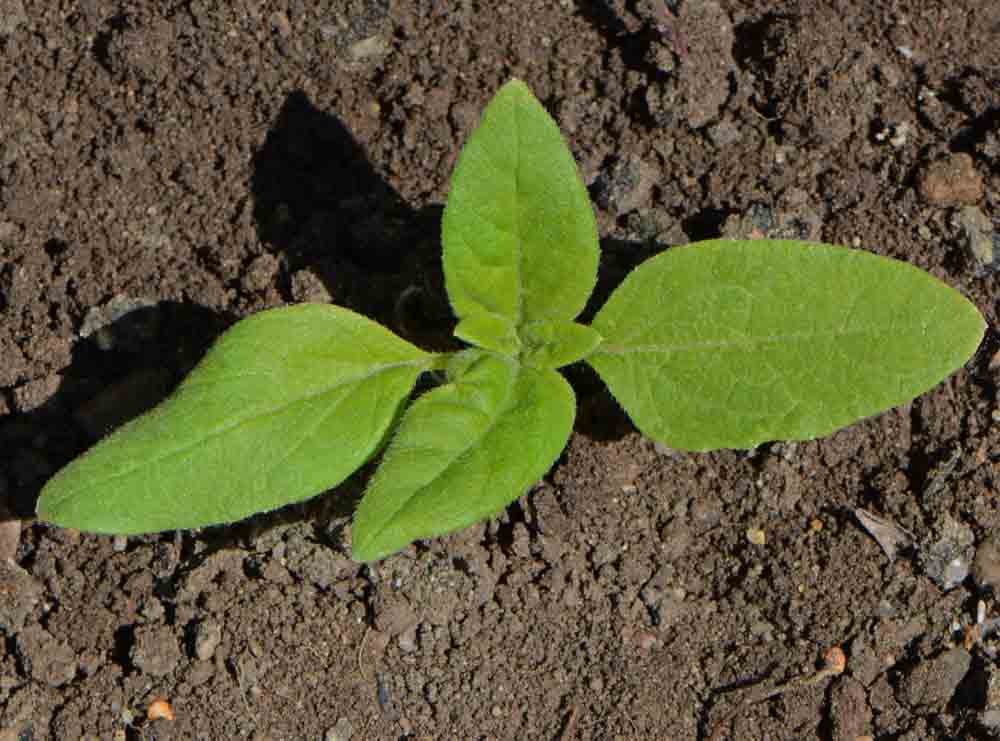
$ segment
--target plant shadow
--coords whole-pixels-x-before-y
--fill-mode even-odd
[[[299,90],[288,96],[259,150],[253,155],[251,182],[254,220],[261,245],[279,258],[279,290],[288,303],[306,300],[330,301],[373,318],[415,344],[429,350],[444,351],[458,347],[451,334],[454,323],[444,286],[440,244],[441,205],[412,209],[376,171],[361,146],[338,117],[317,107]],[[41,487],[50,476],[109,432],[161,402],[201,358],[214,340],[238,319],[192,303],[163,302],[126,307],[89,337],[77,339],[71,362],[59,378],[59,387],[37,405],[21,408],[0,423],[0,467],[10,473],[0,479],[0,519],[32,519]],[[338,496],[322,496],[238,523],[203,530],[188,538],[210,542],[215,549],[243,540],[271,526],[294,520],[340,520],[349,516],[360,497],[370,464],[338,487]],[[580,401],[577,431],[596,439],[618,439],[634,429],[593,371],[581,363],[564,370]],[[580,320],[588,322],[613,289],[631,269],[663,247],[656,245],[604,240],[597,288]],[[335,529],[325,536],[335,545],[339,537]]]
[[[282,258],[281,288],[290,302],[312,298],[297,287],[304,270],[321,281],[331,302],[370,316],[420,346],[436,333],[433,345],[445,344],[452,328],[451,312],[445,296],[440,257],[440,205],[413,210],[376,171],[362,147],[338,117],[316,107],[302,91],[290,93],[260,148],[254,155],[251,184],[254,218],[261,244]]]
[[[195,365],[214,339],[236,319],[191,303],[134,301],[118,296],[99,311],[103,318],[88,327],[86,321],[73,349],[70,364],[57,378],[58,388],[51,389],[49,380],[26,384],[20,390],[19,411],[0,422],[0,467],[5,493],[0,504],[12,519],[32,519],[39,493],[46,480],[65,464],[121,425],[158,404]]]

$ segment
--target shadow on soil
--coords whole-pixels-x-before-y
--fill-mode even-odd
[[[297,300],[294,283],[301,270],[320,278],[333,302],[372,317],[421,347],[438,351],[456,348],[440,259],[440,206],[411,210],[377,173],[359,144],[336,116],[316,108],[302,92],[291,93],[260,150],[253,157],[252,189],[255,219],[261,242],[281,260],[281,291],[289,302]],[[163,302],[131,309],[77,344],[59,389],[45,404],[8,422],[3,437],[13,442],[11,485],[7,497],[11,517],[31,518],[41,486],[57,470],[109,432],[161,402],[201,358],[214,340],[239,317],[221,315],[198,305]],[[580,401],[576,430],[595,439],[617,439],[631,431],[630,422],[590,368],[581,363],[564,370]],[[580,320],[589,322],[615,286],[638,264],[661,249],[658,245],[609,240],[604,241],[597,287]],[[349,496],[323,497],[255,518],[273,524],[279,520],[349,516],[361,493],[366,468],[339,488],[351,490]],[[228,541],[250,535],[260,524],[250,524],[205,531],[207,539]],[[32,467],[32,450],[44,445],[46,462]],[[63,424],[68,415],[76,424]]]

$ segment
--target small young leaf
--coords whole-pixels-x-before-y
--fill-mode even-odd
[[[571,432],[575,411],[575,397],[567,382],[555,371],[519,366],[513,359],[473,350],[458,356],[458,373],[451,369],[453,381],[418,398],[405,414],[354,518],[353,555],[356,560],[371,561],[387,556],[415,540],[439,535],[468,525],[500,511],[546,473],[561,452]]]
[[[520,341],[518,337],[516,328],[513,323],[508,317],[494,314],[478,313],[468,316],[460,321],[454,330],[454,335],[460,339],[484,349],[495,351],[505,355],[516,356],[520,348]]]
[[[127,424],[60,471],[46,484],[38,504],[38,517],[56,524],[96,532],[129,534],[195,527],[231,521],[316,495],[342,482],[377,450],[420,373],[430,365],[433,358],[374,322],[340,307],[317,304],[304,304],[262,312],[242,321],[225,333],[171,397],[147,414]]]
[[[910,265],[856,250],[790,241],[761,240],[746,242],[713,241],[669,250],[639,266],[614,292],[592,323],[605,339],[589,359],[642,433],[679,449],[747,448],[774,439],[804,440],[823,436],[857,420],[899,405],[925,392],[963,364],[977,348],[984,330],[984,319],[969,301],[934,277]]]
[[[558,320],[533,322],[524,325],[521,329],[522,362],[540,368],[557,368],[581,360],[594,350],[601,343],[602,337],[593,328],[570,321]]]
[[[588,195],[557,126],[522,81],[515,80],[505,84],[485,110],[481,124],[466,142],[455,170],[442,223],[443,261],[448,295],[458,318],[485,313],[506,316],[516,325],[539,319],[573,319],[582,310],[594,287],[599,254],[596,224]]]

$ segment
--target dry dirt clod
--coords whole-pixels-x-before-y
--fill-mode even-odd
[[[955,647],[927,660],[919,662],[904,679],[900,686],[900,698],[913,707],[933,707],[938,704],[948,702],[955,693],[958,685],[966,675],[972,663],[972,655],[962,647]]]
[[[171,629],[165,626],[140,626],[136,631],[135,643],[131,652],[131,659],[135,666],[144,672],[153,676],[160,677],[170,674],[177,666],[183,657]]]
[[[76,655],[69,645],[57,639],[39,625],[32,625],[21,631],[17,638],[17,647],[22,661],[33,678],[52,687],[59,687],[73,680],[77,670]]]
[[[930,204],[940,206],[972,204],[980,200],[984,193],[984,182],[982,176],[977,172],[972,157],[965,153],[955,153],[932,163],[919,175],[918,186],[921,197]]]
[[[619,215],[636,209],[647,200],[656,181],[657,171],[639,158],[623,158],[615,162],[611,167],[600,174],[595,185],[597,192],[597,202],[602,208],[610,210]]]
[[[978,546],[972,567],[972,574],[975,581],[980,588],[997,590],[1000,585],[1000,539],[995,535],[991,535]]]
[[[935,522],[935,538],[922,544],[919,553],[919,560],[926,574],[945,591],[951,590],[963,582],[969,574],[974,557],[974,534],[968,525],[955,519],[948,515],[944,515]]]
[[[0,17],[0,37],[14,33],[20,25],[27,23],[29,19],[24,7],[22,0],[9,0],[5,5],[4,12]]]
[[[222,638],[222,634],[221,627],[215,621],[206,621],[199,624],[197,630],[195,638],[195,653],[198,659],[202,661],[207,661],[212,658]]]
[[[21,531],[21,520],[10,517],[5,508],[0,503],[0,562],[5,561],[13,562],[17,554]]]
[[[348,718],[344,717],[340,717],[335,725],[327,730],[324,736],[324,741],[352,741],[354,734],[354,727]]]
[[[859,741],[871,727],[872,712],[867,699],[867,693],[863,684],[852,677],[842,677],[833,684],[830,694],[831,741]]]
[[[976,262],[978,273],[983,274],[994,272],[999,268],[998,261],[1000,257],[1000,233],[994,227],[992,219],[978,207],[973,205],[966,205],[960,209],[951,222],[962,232],[967,250]]]
[[[16,633],[23,628],[43,593],[43,587],[25,570],[11,560],[0,560],[0,630],[12,634]]]

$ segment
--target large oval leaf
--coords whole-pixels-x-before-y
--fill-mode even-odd
[[[129,534],[201,526],[232,521],[315,495],[340,483],[376,451],[430,356],[362,316],[332,305],[304,304],[262,312],[240,322],[226,332],[171,397],[149,413],[125,425],[64,468],[46,484],[38,504],[38,517],[56,524],[96,532]]]
[[[592,324],[605,339],[601,347],[588,358],[643,434],[680,449],[748,448],[773,439],[805,440],[823,436],[857,420],[911,400],[961,366],[977,348],[985,326],[982,317],[969,301],[934,277],[910,265],[856,250],[790,241],[711,241],[670,250],[642,264],[617,288]]]
[[[527,321],[546,319],[572,319],[582,310],[595,285],[599,252],[596,225],[588,194],[580,178],[572,156],[553,121],[523,82],[516,79],[504,85],[484,112],[482,122],[464,146],[452,180],[442,225],[443,261],[448,296],[459,319],[481,313],[505,316],[518,326]]]
[[[570,434],[575,413],[575,397],[567,382],[554,370],[527,368],[506,357],[474,351],[458,359],[464,369],[454,380],[418,398],[406,412],[382,462],[371,481],[353,522],[353,558],[370,562],[390,554],[417,539],[432,537],[458,529],[494,514],[521,495],[547,472],[562,450]]]

